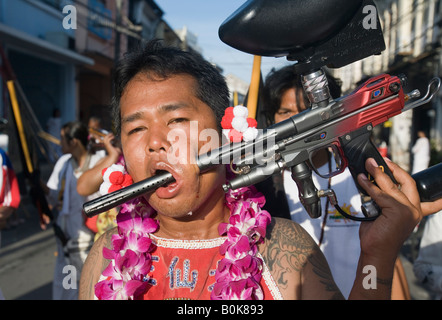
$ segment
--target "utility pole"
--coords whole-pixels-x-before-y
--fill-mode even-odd
[[[114,59],[116,63],[119,59],[120,55],[120,50],[121,44],[120,46],[121,40],[120,42],[121,37],[121,33],[119,30],[120,25],[121,27],[122,21],[122,0],[115,0],[116,4],[116,19],[115,38],[115,55]]]

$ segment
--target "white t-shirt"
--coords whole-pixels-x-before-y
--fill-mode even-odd
[[[422,237],[418,256],[414,263],[413,267],[414,273],[418,279],[420,281],[426,285],[429,290],[436,295],[432,298],[438,300],[442,299],[442,210],[429,216],[426,221]]]
[[[359,230],[360,222],[344,218],[330,203],[328,210],[327,220],[325,225],[323,238],[320,248],[324,254],[329,264],[333,276],[344,297],[348,297],[354,282],[360,253]],[[300,224],[312,237],[318,244],[319,242],[325,217],[326,203],[326,198],[321,198],[321,217],[314,219],[310,217],[302,205],[299,200],[298,189],[296,184],[292,178],[290,171],[284,170],[284,185],[292,220]],[[340,207],[348,213],[361,215],[361,198],[353,179],[349,170],[345,169],[341,174],[331,178],[331,187],[335,192]],[[319,177],[313,171],[312,178],[314,183],[318,190],[323,189],[328,189],[328,180]]]
[[[82,215],[83,205],[85,202],[97,197],[97,193],[87,197],[79,195],[77,191],[77,180],[81,174],[81,172],[76,171],[72,164],[71,154],[63,154],[56,163],[48,181],[46,186],[49,188],[48,203],[55,207],[62,203],[57,219],[57,223],[63,230],[69,238],[76,238],[80,229],[84,226],[83,216]],[[92,154],[89,160],[88,169],[92,168],[102,157],[102,154]],[[62,189],[62,196],[61,198],[60,191]]]
[[[412,148],[412,152],[414,156],[413,159],[413,163],[412,174],[419,172],[428,168],[430,159],[430,144],[428,138],[424,137],[420,137],[422,138],[418,138],[415,144]]]
[[[74,240],[91,233],[86,227],[84,223],[82,211],[83,203],[94,196],[84,197],[79,195],[76,189],[77,185],[77,180],[82,173],[74,167],[75,164],[70,154],[65,154],[59,158],[55,165],[47,184],[49,190],[48,203],[60,209],[56,221],[57,225],[63,230],[67,238]],[[63,287],[66,275],[64,268],[67,264],[73,264],[72,260],[66,261],[64,257],[64,251],[59,241],[57,247],[58,255],[56,261],[54,273],[54,278],[52,290],[54,300],[73,300],[78,298],[78,282],[77,289],[71,288],[67,289]],[[85,169],[91,169],[103,156],[99,154],[95,154],[90,157],[85,165]],[[84,261],[87,255],[87,251],[80,250],[76,255],[81,257]],[[76,262],[75,267],[81,268]]]

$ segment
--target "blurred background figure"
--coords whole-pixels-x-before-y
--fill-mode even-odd
[[[103,137],[99,137],[103,148],[102,150],[97,150],[95,154],[103,155],[97,163],[78,178],[77,183],[77,192],[83,196],[88,196],[90,200],[91,198],[100,195],[99,188],[103,181],[102,175],[102,171],[114,164],[120,164],[124,166],[124,161],[122,153],[120,140],[112,133],[108,133]],[[116,218],[117,212],[116,208],[114,208],[87,219],[87,227],[95,232],[95,241],[106,231],[116,226]]]
[[[61,125],[62,127],[61,120],[60,111],[57,107],[57,109],[54,109],[52,116],[49,118],[46,124],[46,128],[47,132],[48,133],[57,139],[60,140],[61,136],[60,137]],[[62,147],[58,144],[52,143],[52,145],[54,149],[59,157],[63,154],[61,148]]]
[[[7,134],[7,130],[8,120],[0,117],[0,148],[7,153],[8,153],[9,139],[9,135]]]
[[[424,131],[417,131],[418,138],[412,148],[413,160],[412,174],[419,172],[428,168],[430,160],[430,145],[429,140],[426,136]]]
[[[61,145],[64,154],[56,163],[47,183],[48,203],[53,208],[57,230],[61,230],[57,234],[57,244],[58,252],[54,274],[53,289],[53,300],[74,300],[78,298],[78,282],[76,288],[65,288],[63,279],[67,276],[64,267],[68,265],[74,266],[76,271],[76,280],[79,281],[83,264],[93,243],[94,232],[87,228],[82,205],[91,198],[80,195],[77,191],[77,179],[86,171],[95,165],[100,159],[99,155],[89,153],[87,149],[89,132],[86,125],[77,121],[64,124],[61,130]]]
[[[15,172],[13,168],[9,158],[4,150],[0,148],[0,163],[1,167],[0,182],[0,230],[6,227],[8,219],[16,210],[19,207],[21,199],[19,187]],[[1,245],[1,235],[0,237],[0,247]]]
[[[91,116],[88,121],[88,128],[96,129],[98,130],[102,129],[101,124],[101,120],[100,118],[95,116]]]
[[[110,132],[102,128],[102,124],[101,118],[95,116],[91,116],[88,121],[88,129],[89,133],[88,142],[88,152],[93,153],[102,152],[102,158],[105,154],[104,137],[110,133]]]
[[[418,256],[413,265],[413,270],[416,277],[432,294],[432,299],[438,300],[442,300],[442,211],[441,211],[432,215],[428,216],[424,229],[420,245]]]

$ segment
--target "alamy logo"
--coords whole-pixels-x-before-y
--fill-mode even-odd
[[[363,288],[367,290],[373,289],[377,289],[377,273],[376,268],[372,265],[365,265],[362,272],[365,274],[368,274],[364,277],[363,282]]]
[[[66,275],[63,279],[62,284],[63,288],[67,290],[72,289],[77,289],[77,271],[74,265],[65,265],[62,271],[64,275],[65,273]]]
[[[72,29],[77,29],[77,10],[75,6],[71,5],[65,5],[62,12],[66,15],[63,20],[62,25],[63,23],[63,28],[67,30]]]
[[[367,15],[363,18],[362,24],[363,28],[367,30],[373,29],[377,29],[377,11],[375,6],[373,5],[367,5],[363,7],[362,12],[362,13]]]

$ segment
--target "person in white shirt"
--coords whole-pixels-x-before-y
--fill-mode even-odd
[[[281,177],[277,175],[257,185],[258,189],[266,195],[267,201],[265,208],[275,216],[288,218],[298,223],[306,230],[319,246],[327,260],[336,283],[345,297],[349,295],[355,278],[360,251],[359,230],[360,222],[343,217],[326,198],[321,198],[321,217],[313,219],[307,214],[299,199],[298,187],[291,176],[291,171],[285,170]],[[263,113],[265,120],[265,126],[280,122],[305,110],[310,104],[303,90],[300,75],[295,74],[292,65],[271,72],[265,79],[263,98],[264,103]],[[361,198],[350,172],[347,167],[343,172],[328,179],[322,178],[312,171],[312,178],[317,190],[334,189],[340,207],[349,215],[363,217],[361,210]],[[313,157],[314,165],[319,172],[333,172],[333,157],[328,157],[324,149]],[[337,99],[341,94],[339,80],[327,74],[331,97]],[[405,296],[407,296],[408,287],[405,283]],[[399,260],[396,267],[402,268]]]
[[[425,224],[417,259],[414,261],[413,270],[416,277],[432,294],[431,299],[438,300],[442,300],[442,218],[442,211],[429,216]]]
[[[418,131],[418,138],[412,148],[413,157],[413,161],[412,174],[419,172],[428,168],[430,160],[430,144],[428,139],[423,131]]]
[[[94,233],[85,226],[85,219],[82,210],[83,203],[97,196],[87,197],[81,196],[77,191],[77,179],[87,170],[95,165],[101,156],[97,154],[92,154],[87,151],[88,135],[88,128],[82,122],[69,122],[61,128],[61,144],[64,155],[57,161],[46,185],[48,189],[47,201],[55,214],[55,223],[62,231],[68,243],[62,243],[61,237],[57,238],[58,253],[55,268],[53,286],[53,300],[70,300],[78,298],[78,283],[83,264],[93,243]],[[77,281],[77,285],[65,280],[66,276],[70,276]],[[76,270],[65,269],[66,266],[72,266]],[[76,275],[70,275],[71,270]]]

